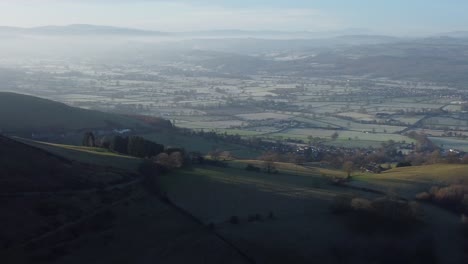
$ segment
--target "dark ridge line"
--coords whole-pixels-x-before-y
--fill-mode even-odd
[[[111,166],[108,166],[100,164],[94,164],[83,162],[76,160],[66,158],[58,154],[56,154],[48,150],[35,146],[29,144],[24,142],[7,137],[3,135],[0,135],[0,141],[3,138],[12,142],[14,142],[30,148],[41,152],[51,157],[59,159],[61,161],[71,165],[76,164],[88,168],[92,168],[111,169],[112,171],[128,175],[133,177],[138,176],[138,173],[135,173]],[[32,142],[38,144],[43,145],[47,145],[48,142],[44,142],[31,140],[26,138],[16,137],[19,139]],[[80,152],[79,150],[71,149],[69,150],[73,151]],[[56,146],[50,145],[54,148]],[[61,148],[58,145],[57,148]],[[70,145],[73,146],[75,145]]]
[[[60,161],[64,162],[68,164],[72,164],[75,162],[71,160],[58,155],[45,150],[35,146],[30,145],[20,141],[12,139],[12,138],[2,135],[0,135],[0,141],[5,141],[10,142],[14,144],[18,144],[30,149],[32,149],[39,152],[51,157],[58,159]]]

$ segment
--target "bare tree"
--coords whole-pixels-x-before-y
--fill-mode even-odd
[[[156,156],[155,161],[156,163],[166,168],[170,168],[171,164],[170,163],[169,155],[166,153],[161,153]]]
[[[169,161],[171,165],[172,168],[181,168],[183,166],[184,160],[183,155],[179,152],[174,152],[169,155]]]
[[[354,169],[354,163],[351,161],[345,161],[343,164],[343,169],[347,174],[347,178],[350,178],[352,173]]]
[[[337,140],[339,136],[338,132],[335,131],[331,136],[332,141],[333,140]]]
[[[263,161],[263,165],[264,169],[268,174],[272,173],[277,172],[275,164],[275,162],[279,161],[279,156],[277,153],[273,152],[265,152],[261,157],[260,155],[259,160]]]

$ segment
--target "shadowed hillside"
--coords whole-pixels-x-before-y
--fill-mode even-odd
[[[33,192],[61,191],[68,190],[77,190],[89,188],[99,184],[109,184],[127,181],[131,176],[117,170],[104,167],[99,167],[76,163],[31,146],[26,145],[5,137],[0,136],[0,179],[1,183],[0,188],[0,193]]]
[[[192,263],[249,263],[241,254],[196,220],[168,203],[162,202],[159,197],[149,191],[147,178],[118,169],[76,162],[8,138],[0,136],[0,220],[0,259],[5,263],[187,263],[188,259]],[[124,158],[115,154],[116,162]],[[94,155],[85,151],[82,155]]]
[[[63,132],[69,130],[75,130],[95,128],[124,128],[145,126],[144,122],[133,118],[107,113],[71,107],[64,104],[36,97],[6,92],[0,92],[0,131],[7,133],[36,132]]]

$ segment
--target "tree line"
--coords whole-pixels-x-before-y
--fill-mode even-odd
[[[116,153],[146,159],[160,166],[164,169],[171,169],[183,167],[187,158],[184,148],[179,148],[165,147],[164,145],[151,141],[139,136],[129,136],[125,137],[120,135],[108,136],[104,137],[99,140],[97,140],[92,132],[86,132],[83,137],[82,144],[83,146],[104,148]]]

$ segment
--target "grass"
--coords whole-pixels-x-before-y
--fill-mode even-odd
[[[340,177],[344,177],[346,176],[344,172],[340,170],[329,169],[325,168],[321,168],[314,165],[309,166],[307,165],[298,165],[290,163],[279,162],[275,162],[274,165],[275,167],[280,173],[293,175],[312,176],[319,177],[317,176]],[[247,164],[250,164],[262,168],[263,166],[263,161],[255,160],[235,160],[228,163],[233,167],[241,169],[244,169]]]
[[[196,211],[192,211],[207,223],[211,222],[220,223],[226,220],[232,215],[245,215],[256,212],[265,214],[270,210],[278,212],[291,210],[286,204],[281,204],[280,208],[273,203],[269,204],[268,199],[278,199],[282,200],[297,199],[317,199],[321,201],[330,201],[336,193],[345,192],[343,189],[327,186],[327,180],[317,174],[299,174],[295,175],[283,173],[275,174],[270,174],[246,171],[240,168],[232,167],[225,168],[207,167],[197,167],[190,170],[184,170],[175,172],[162,178],[163,187],[168,193],[169,197],[179,204],[183,205],[188,203]],[[215,199],[210,202],[204,199]]]
[[[468,165],[452,164],[433,164],[435,165],[415,166],[411,167],[395,168],[380,174],[363,174],[352,177],[356,181],[352,184],[363,185],[385,191],[400,193],[412,199],[416,193],[428,190],[431,186],[438,185],[445,185],[462,182],[468,182]]]

